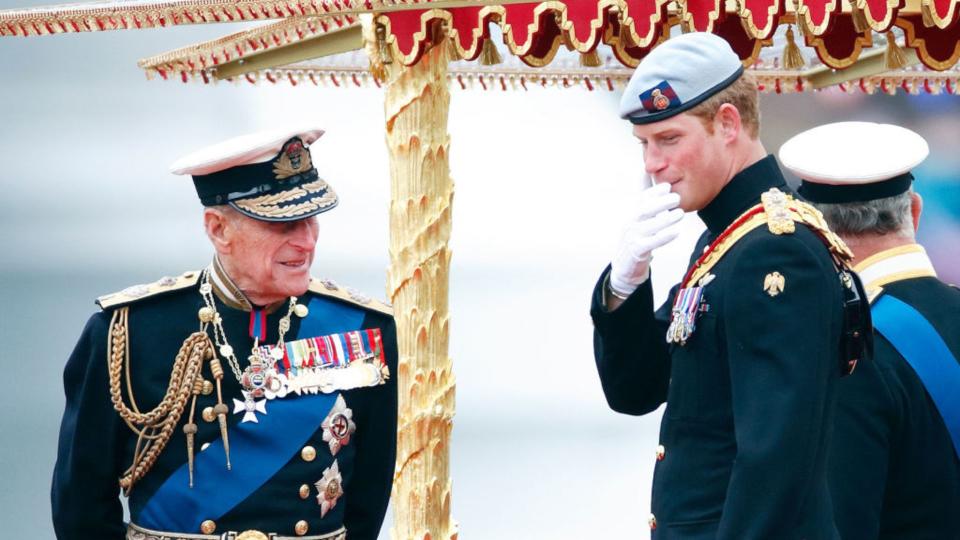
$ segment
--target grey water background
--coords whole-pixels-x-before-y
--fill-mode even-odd
[[[329,131],[314,147],[319,169],[341,194],[342,205],[322,218],[315,272],[382,297],[387,263],[388,162],[384,144],[382,90],[222,84],[211,86],[145,80],[136,59],[239,30],[244,25],[217,25],[142,31],[0,39],[0,339],[3,382],[0,388],[0,520],[5,538],[52,539],[48,492],[63,401],[61,371],[98,295],[205,265],[211,254],[200,228],[199,207],[188,180],[168,175],[165,167],[183,153],[233,135],[294,121],[312,120]],[[450,299],[451,351],[457,378],[457,411],[452,442],[453,510],[464,538],[645,538],[659,412],[638,419],[607,410],[593,365],[588,305],[593,282],[614,251],[621,226],[631,217],[639,186],[640,149],[615,113],[619,93],[555,90],[507,92],[453,91],[449,126],[452,175],[456,183]],[[918,189],[928,200],[922,235],[943,277],[960,282],[955,243],[958,236],[960,100],[952,96],[864,96],[823,93],[812,96],[763,96],[764,139],[771,152],[794,132],[825,122],[843,119],[890,121],[914,127],[930,140],[934,156],[918,174]],[[656,254],[654,280],[659,299],[678,276],[702,224],[691,214],[681,239]],[[0,8],[31,3],[0,0]]]

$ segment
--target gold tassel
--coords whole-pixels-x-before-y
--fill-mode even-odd
[[[446,41],[448,57],[449,61],[454,61],[462,59],[450,36],[448,23],[444,19],[432,25],[431,46],[437,46]]]
[[[857,0],[850,0],[852,21],[856,32],[860,34],[864,33],[870,28],[864,13],[862,9],[859,6]]]
[[[462,59],[460,52],[454,39],[448,37],[447,40],[448,54],[451,61],[456,61]]]
[[[633,48],[637,46],[632,34],[630,26],[622,19],[619,20],[620,24],[618,40],[622,48]]]
[[[562,20],[560,13],[554,13],[554,20],[560,34],[561,40],[565,48],[569,51],[574,51],[575,48],[568,35],[563,29]]]
[[[210,366],[211,372],[216,382],[217,399],[217,403],[214,407],[214,412],[217,416],[223,442],[226,461],[226,467],[228,471],[232,469],[230,459],[230,451],[227,427],[227,420],[226,416],[229,410],[226,404],[223,403],[222,390],[221,382],[224,376],[224,372],[221,364],[215,356],[210,359]]]
[[[598,67],[602,66],[602,62],[595,48],[594,50],[585,53],[581,53],[580,58],[580,65],[584,67]]]
[[[386,41],[386,29],[384,25],[378,24],[376,30],[377,43],[380,63],[387,65],[393,62],[392,54],[389,46]]]
[[[503,62],[501,55],[490,38],[484,40],[481,53],[479,60],[481,65],[488,66],[497,65]]]
[[[797,70],[802,69],[805,65],[805,60],[796,42],[792,26],[788,26],[786,33],[786,43],[782,57],[782,67],[786,70]]]
[[[926,3],[922,3],[921,5],[922,23],[926,28],[930,28],[935,27],[936,23],[932,15],[930,5]]]
[[[904,68],[907,64],[906,56],[904,52],[899,46],[892,31],[886,33],[887,45],[884,56],[886,70],[896,70]]]
[[[189,486],[191,489],[194,485],[194,458],[195,454],[194,450],[195,440],[195,435],[197,432],[198,426],[194,423],[188,423],[183,426],[183,431],[186,437],[186,440],[188,455]],[[194,398],[194,407],[195,405],[196,398]]]
[[[199,375],[194,379],[192,391],[192,399],[188,421],[183,427],[183,431],[186,437],[188,457],[189,486],[191,489],[194,485],[195,437],[198,430],[198,426],[194,421],[197,398],[202,393],[203,385],[203,379]]]

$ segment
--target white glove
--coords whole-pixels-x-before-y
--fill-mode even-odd
[[[643,191],[640,209],[636,218],[626,226],[616,256],[612,259],[609,281],[610,288],[615,296],[626,298],[649,278],[649,268],[653,250],[670,242],[678,236],[680,229],[677,223],[682,220],[684,213],[678,206],[680,202],[679,194],[670,192],[670,184],[657,184]]]

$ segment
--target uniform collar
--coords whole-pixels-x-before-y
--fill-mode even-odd
[[[933,266],[923,247],[918,244],[910,244],[885,250],[866,258],[854,266],[854,270],[859,274],[864,285],[866,291],[870,296],[881,287],[896,281],[920,277],[936,277],[937,275]]]
[[[269,314],[275,311],[284,301],[278,302],[265,307],[257,306],[253,305],[226,272],[221,263],[218,256],[215,255],[209,271],[210,281],[211,286],[214,293],[225,305],[231,308],[243,311],[250,312],[255,309],[259,310],[263,309]]]
[[[698,212],[699,217],[704,221],[711,233],[718,234],[728,227],[734,220],[758,202],[762,193],[774,187],[787,191],[785,180],[773,155],[768,155],[735,175],[708,205]]]

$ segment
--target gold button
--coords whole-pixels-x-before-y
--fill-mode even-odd
[[[214,521],[210,520],[206,520],[201,523],[200,529],[203,534],[210,534],[214,533],[216,529],[216,525]]]
[[[307,499],[310,495],[310,486],[306,484],[304,484],[300,486],[299,491],[299,495],[301,499]]]
[[[656,455],[657,461],[661,461],[664,459],[665,455],[665,448],[663,445],[659,445],[656,451]]]
[[[301,452],[301,456],[304,461],[310,462],[314,460],[316,456],[316,451],[314,447],[310,446],[305,446]]]
[[[650,514],[649,521],[648,519],[649,528],[654,531],[657,527],[657,522],[656,518],[654,514]]]
[[[307,306],[303,304],[297,304],[294,309],[294,313],[300,318],[304,318],[309,314],[309,310]]]
[[[306,534],[308,530],[308,524],[305,520],[301,520],[296,523],[295,528],[295,532],[298,536],[302,536]]]
[[[216,414],[213,407],[207,407],[202,410],[202,417],[204,421],[209,422],[213,422],[216,418]]]
[[[208,380],[204,380],[202,384],[202,394],[205,395],[209,395],[213,393],[214,387],[212,382]]]
[[[201,452],[206,450],[210,445],[209,441],[208,443],[203,443],[201,446]]]

